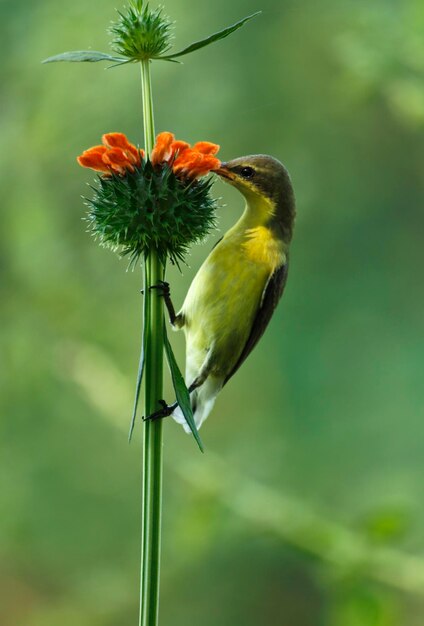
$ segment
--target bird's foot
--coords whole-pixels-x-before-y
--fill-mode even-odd
[[[158,291],[158,295],[166,297],[170,297],[170,286],[168,282],[164,281],[160,281],[155,285],[151,285],[148,290],[157,289]],[[141,295],[144,295],[144,289],[140,290]]]
[[[167,308],[171,325],[179,328],[182,326],[181,317],[180,315],[176,315],[175,309],[171,299],[170,290],[170,286],[168,282],[164,281],[159,281],[158,283],[149,287],[149,289],[157,289],[158,295],[163,297],[166,308]]]
[[[159,404],[160,404],[162,408],[153,413],[146,417],[143,417],[143,421],[148,421],[146,420],[152,421],[170,416],[177,407],[179,403],[173,403],[175,404],[168,405],[165,400],[161,399],[163,400],[159,400]]]
[[[160,280],[157,284],[153,285],[150,286],[149,289],[157,289],[158,291],[158,295],[162,296],[166,299],[170,297],[170,286],[168,282]]]

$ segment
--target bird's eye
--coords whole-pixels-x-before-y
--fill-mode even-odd
[[[246,166],[247,167],[243,167],[240,171],[241,176],[244,178],[248,179],[253,177],[255,173],[255,171],[252,167]]]

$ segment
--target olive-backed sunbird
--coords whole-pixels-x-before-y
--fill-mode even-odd
[[[234,159],[222,164],[216,173],[242,193],[246,201],[244,212],[239,220],[217,243],[198,271],[190,287],[180,312],[175,314],[169,295],[164,293],[171,323],[175,329],[183,329],[186,337],[186,383],[189,389],[195,422],[198,429],[211,411],[218,393],[243,363],[265,331],[280,298],[287,280],[289,260],[289,247],[292,237],[295,215],[295,201],[290,177],[285,167],[273,157],[264,155],[253,155]],[[173,418],[191,432],[180,409],[176,407],[172,413]]]

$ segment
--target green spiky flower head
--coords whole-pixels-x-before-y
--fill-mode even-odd
[[[118,11],[119,18],[109,29],[113,37],[111,44],[114,51],[132,61],[156,58],[169,50],[172,31],[172,25],[170,21],[163,13],[162,8],[150,9],[148,2],[143,6],[143,0],[138,0],[130,3],[125,12]]]
[[[110,133],[103,136],[103,144],[86,150],[78,159],[79,164],[101,172],[92,188],[94,196],[85,199],[89,210],[88,215],[89,230],[99,239],[100,243],[130,257],[132,264],[140,258],[144,258],[154,249],[163,263],[168,258],[178,265],[184,258],[191,245],[203,240],[215,225],[216,202],[210,194],[212,180],[203,176],[219,166],[220,162],[214,155],[219,147],[209,142],[199,142],[192,147],[184,141],[176,141],[171,133],[164,132],[159,135],[150,159],[146,158],[143,151],[139,150],[121,133]]]

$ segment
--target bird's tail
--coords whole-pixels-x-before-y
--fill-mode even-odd
[[[222,381],[212,376],[208,376],[204,383],[199,388],[194,390],[190,396],[194,419],[198,430],[208,416],[214,405],[217,396],[222,386]],[[191,431],[181,410],[178,406],[172,414],[172,416],[177,423],[181,424],[186,432],[190,433]]]

